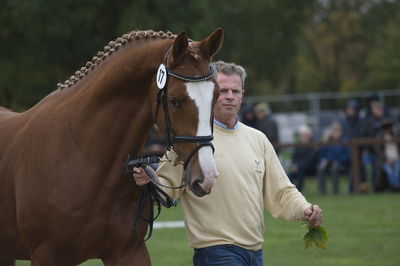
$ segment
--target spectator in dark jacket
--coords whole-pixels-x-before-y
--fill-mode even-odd
[[[374,139],[378,134],[380,130],[382,120],[389,118],[382,102],[378,101],[373,101],[371,104],[371,114],[365,117],[363,120],[361,132],[361,137]],[[378,178],[377,167],[377,160],[376,147],[370,145],[362,147],[362,174],[366,175],[367,171],[367,165],[371,165],[371,181],[373,190],[376,191],[377,189]]]
[[[251,126],[249,127],[257,128],[257,118],[254,110],[254,106],[249,104],[242,106],[241,111],[241,117],[240,121],[246,125]]]
[[[330,174],[332,179],[333,189],[334,194],[339,194],[339,174],[348,173],[350,157],[349,148],[344,145],[339,145],[331,144],[333,145],[325,146],[321,147],[319,155],[319,162],[317,170],[318,184],[319,194],[326,194],[326,181],[325,183],[326,174]],[[341,141],[345,140],[342,133],[342,128],[339,122],[335,122],[331,124],[325,137],[325,142],[336,141]]]
[[[357,101],[352,99],[347,102],[346,107],[344,111],[344,116],[342,120],[340,122],[342,127],[343,133],[343,137],[350,139],[356,138],[360,136],[362,125],[362,119],[360,118],[359,111],[359,105]]]
[[[310,144],[312,141],[312,132],[310,128],[306,125],[301,125],[298,130],[297,134],[298,140],[297,142],[300,146],[295,147],[292,155],[289,176],[293,184],[295,184],[299,191],[302,191],[304,187],[304,181],[305,177],[309,175],[313,175],[316,173],[316,169],[318,157],[318,149],[315,147],[306,145],[302,147],[302,144]]]
[[[268,104],[264,102],[261,102],[256,105],[254,109],[257,119],[257,129],[264,133],[272,144],[277,143],[279,140],[279,136],[278,127],[277,123],[273,117],[272,118],[271,110]],[[275,147],[275,151],[278,152],[276,148]]]
[[[367,98],[366,103],[366,107],[364,111],[364,115],[361,117],[368,118],[374,116],[373,111],[374,105],[375,103],[379,103],[382,104],[383,106],[383,116],[388,117],[390,116],[390,111],[388,107],[384,105],[383,105],[383,101],[379,95],[375,92],[373,93],[371,93]]]
[[[359,138],[361,136],[362,124],[362,120],[359,113],[359,105],[357,101],[352,99],[347,102],[344,112],[344,116],[341,120],[340,123],[342,127],[343,131],[343,139],[350,140]],[[366,184],[366,174],[361,164],[359,164],[360,182]],[[353,182],[353,176],[350,172],[348,182],[348,188],[350,193],[354,193]],[[359,158],[359,162],[363,161],[362,160],[362,149],[360,146],[358,149]]]

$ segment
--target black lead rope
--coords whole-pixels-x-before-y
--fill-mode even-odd
[[[149,231],[147,237],[145,237],[144,241],[148,240],[152,236],[153,228],[154,221],[157,219],[161,212],[161,205],[167,208],[177,205],[177,202],[153,182],[150,182],[144,186],[140,186],[141,194],[139,201],[138,208],[133,220],[132,229],[133,232],[136,236],[136,229],[139,218],[148,223]],[[129,167],[141,167],[150,178],[152,181],[156,180],[153,174],[146,168],[149,164],[154,163],[158,163],[160,159],[157,157],[144,157],[133,160],[132,161],[129,154],[128,158],[125,171],[126,174],[132,174],[134,170]],[[147,202],[150,202],[150,211],[149,218],[145,218],[142,214],[145,209]],[[157,206],[157,211],[155,216],[154,214],[154,207],[155,203]]]
[[[149,183],[144,186],[140,187],[141,192],[141,196],[139,201],[138,208],[137,212],[136,212],[132,226],[132,230],[135,235],[136,233],[136,229],[139,218],[148,223],[149,231],[147,235],[144,239],[145,242],[152,236],[153,228],[154,221],[157,219],[161,212],[161,205],[162,205],[168,208],[172,206],[176,206],[176,200],[169,200],[168,198],[164,199],[157,193],[161,193],[166,197],[168,196],[165,192],[152,183]],[[150,211],[149,218],[145,218],[142,214],[146,206],[146,203],[150,201]],[[157,206],[157,211],[155,216],[154,214],[154,204],[158,205]]]

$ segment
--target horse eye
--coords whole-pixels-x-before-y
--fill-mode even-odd
[[[170,103],[176,108],[180,108],[181,105],[179,100],[176,98],[172,98],[171,100],[170,98]]]

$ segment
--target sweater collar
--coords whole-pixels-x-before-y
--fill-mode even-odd
[[[221,128],[231,130],[236,130],[239,126],[239,120],[238,118],[236,122],[233,127],[234,128],[229,128],[223,123],[215,119],[214,120],[214,124],[220,127]]]

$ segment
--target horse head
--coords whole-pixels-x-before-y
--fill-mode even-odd
[[[162,115],[158,114],[156,123],[167,133],[168,144],[184,163],[184,179],[186,184],[195,195],[200,197],[209,193],[214,185],[218,174],[213,155],[212,137],[213,119],[213,108],[218,97],[219,92],[214,73],[210,63],[213,57],[221,47],[223,39],[223,31],[219,29],[200,42],[189,41],[184,32],[180,33],[169,48],[165,57],[165,63],[161,65],[157,73],[157,84],[160,90],[158,103],[162,106]]]

